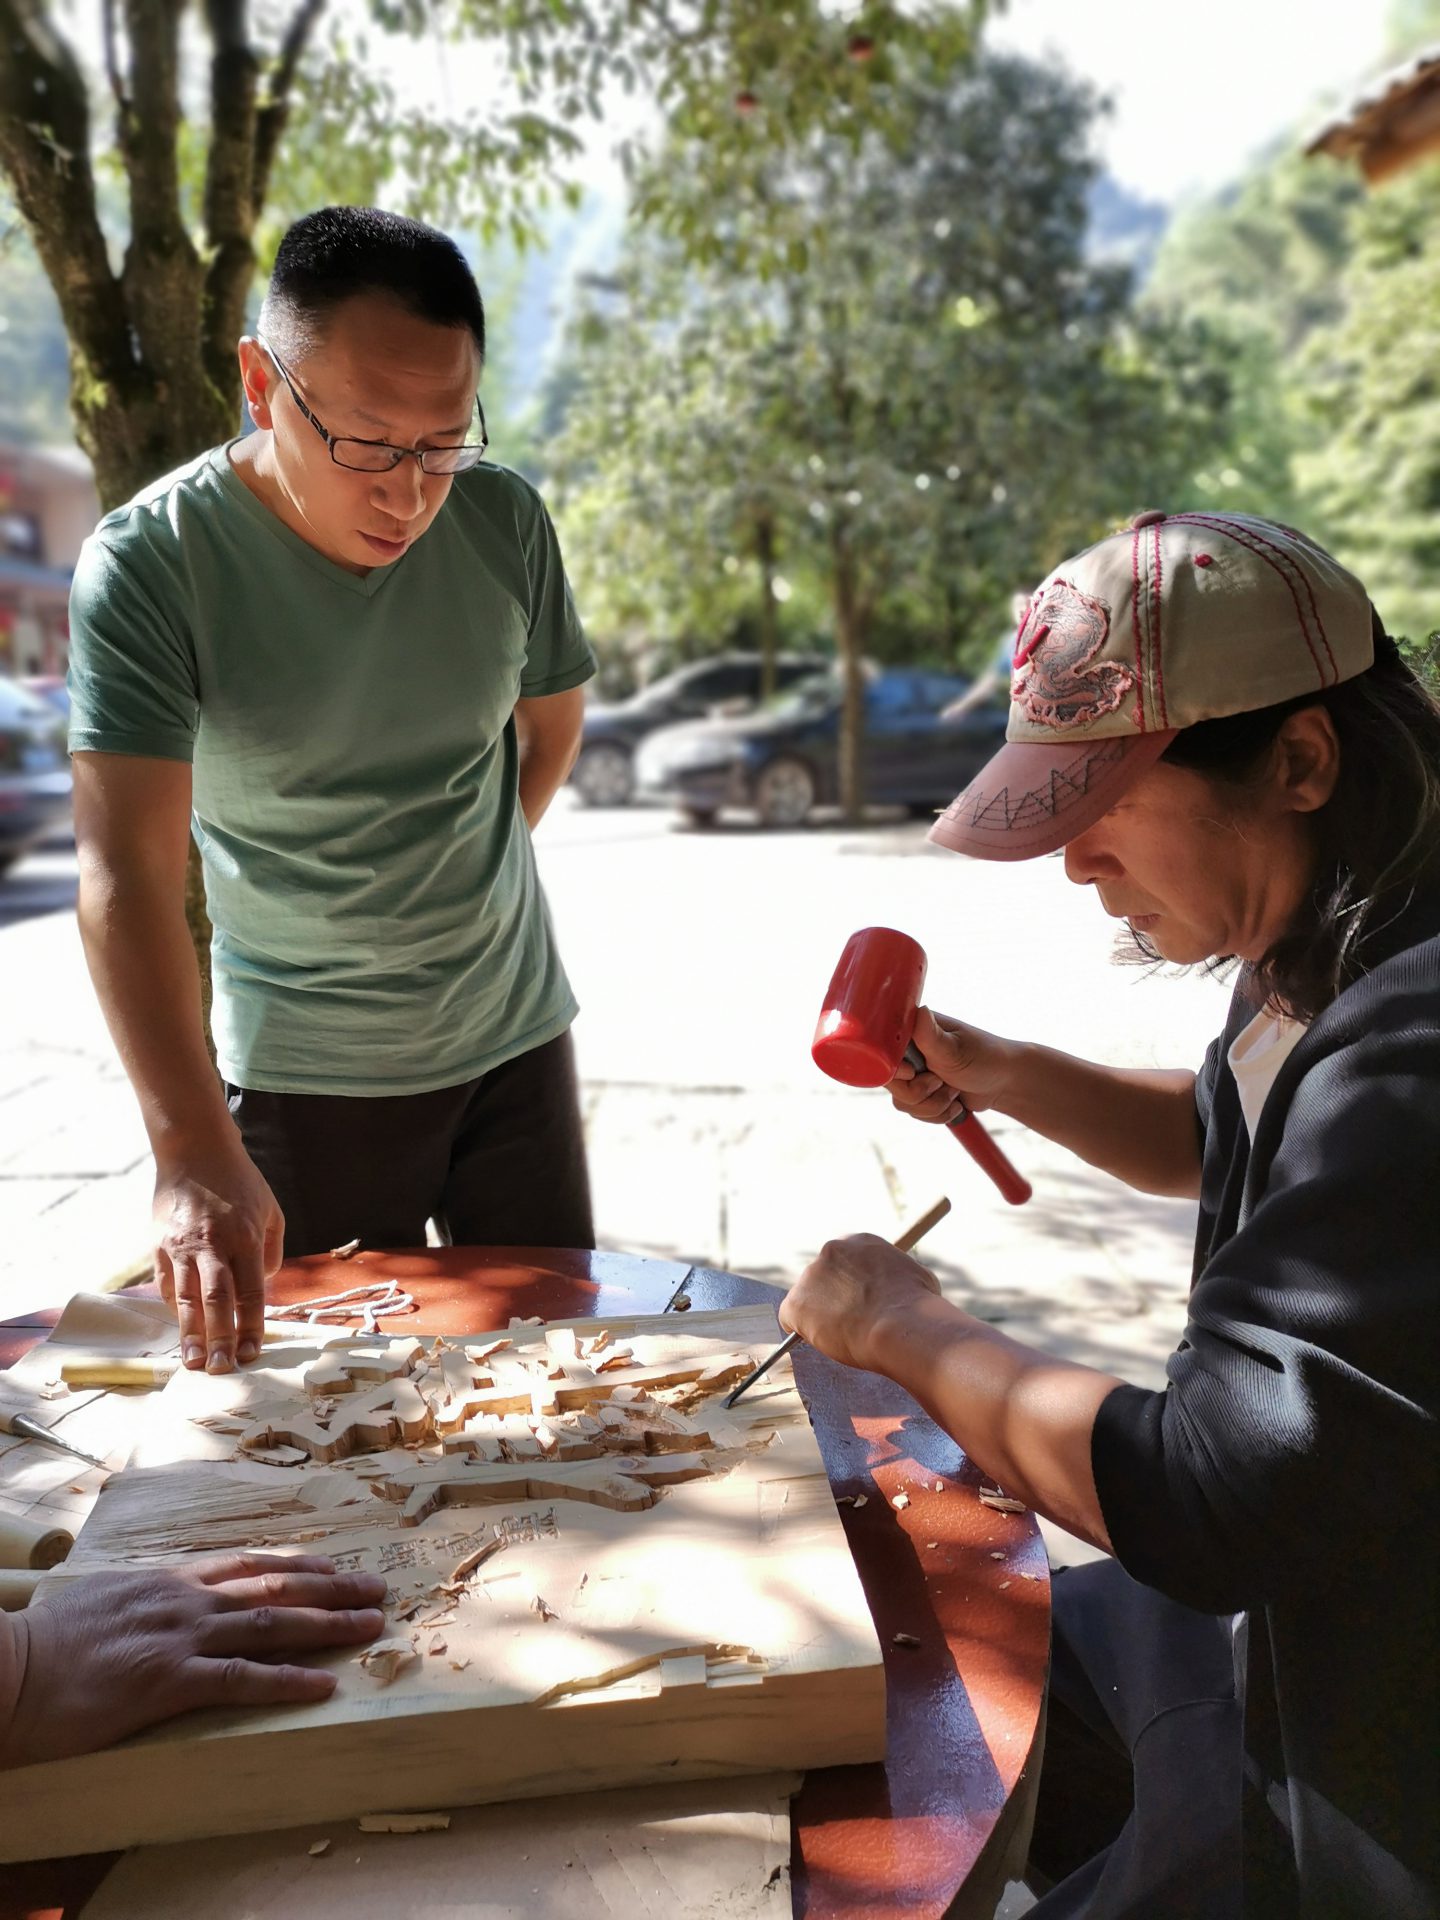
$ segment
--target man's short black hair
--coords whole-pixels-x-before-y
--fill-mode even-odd
[[[375,292],[388,293],[414,315],[438,325],[469,328],[484,364],[485,322],[481,294],[469,266],[457,245],[444,233],[406,217],[371,207],[329,206],[300,218],[289,227],[279,244],[261,317],[261,328],[280,350],[300,359],[317,345],[327,320],[348,298]]]

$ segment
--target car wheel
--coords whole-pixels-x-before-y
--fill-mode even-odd
[[[696,830],[706,830],[714,827],[717,817],[717,809],[684,805],[680,810],[683,818],[687,825]]]
[[[764,767],[755,782],[755,803],[762,825],[774,829],[794,828],[802,824],[815,804],[816,782],[810,767],[798,758],[781,756]]]
[[[630,753],[622,747],[610,744],[598,744],[582,751],[571,777],[583,804],[589,807],[617,807],[629,804],[634,792],[634,771]]]

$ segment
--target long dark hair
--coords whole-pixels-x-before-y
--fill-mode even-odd
[[[1308,1022],[1372,965],[1379,935],[1408,904],[1417,885],[1440,874],[1440,705],[1385,631],[1377,613],[1374,617],[1375,662],[1367,671],[1325,691],[1254,711],[1198,723],[1181,731],[1161,758],[1205,775],[1222,787],[1242,791],[1260,777],[1269,750],[1288,714],[1319,704],[1329,712],[1339,741],[1339,770],[1334,794],[1313,817],[1317,856],[1314,885],[1296,920],[1252,968],[1252,978],[1270,1008]],[[1148,958],[1159,958],[1138,935],[1135,942]]]

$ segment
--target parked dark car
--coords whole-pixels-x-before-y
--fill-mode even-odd
[[[0,676],[0,875],[10,868],[32,845],[65,828],[69,823],[72,800],[70,769],[66,755],[64,722],[55,709],[6,677]]]
[[[637,786],[642,793],[672,799],[696,825],[708,825],[723,809],[752,809],[767,827],[796,827],[818,806],[834,805],[839,799],[838,756],[841,688],[834,672],[811,679],[757,715],[671,727],[649,738],[637,754]],[[940,712],[968,689],[964,678],[914,670],[875,672],[867,684],[864,771],[866,797],[870,802],[902,805],[919,814],[944,807],[992,754],[1004,735],[1008,705],[999,697],[951,721]]]
[[[591,705],[586,709],[581,750],[570,778],[584,804],[591,806],[628,805],[635,791],[633,756],[641,741],[661,727],[707,715],[718,707],[753,709],[760,699],[762,662],[760,654],[736,652],[683,666],[620,703]],[[823,656],[783,654],[776,659],[776,688],[782,692],[826,668]]]

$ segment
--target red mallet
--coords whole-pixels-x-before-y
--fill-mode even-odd
[[[924,950],[912,937],[890,928],[868,928],[851,935],[832,977],[812,1042],[812,1057],[824,1073],[843,1084],[860,1087],[882,1086],[893,1078],[902,1058],[922,1072],[927,1065],[911,1040],[928,967]],[[1032,1185],[1018,1172],[975,1115],[964,1107],[948,1127],[1011,1205],[1022,1204],[1032,1196]]]

